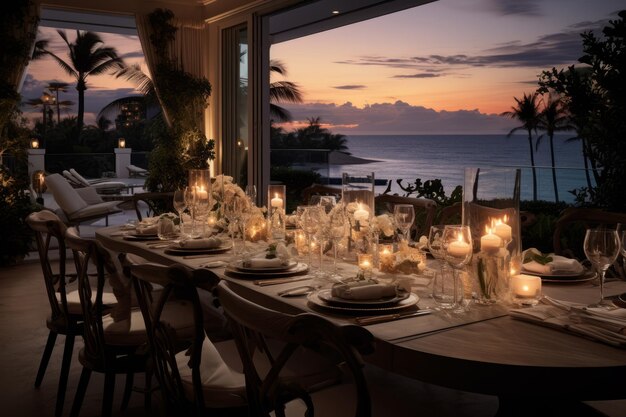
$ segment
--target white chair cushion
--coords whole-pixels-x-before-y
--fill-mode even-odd
[[[205,406],[215,408],[241,406],[245,405],[245,375],[232,369],[223,359],[217,348],[236,351],[236,347],[233,341],[220,342],[215,345],[205,336],[202,347],[200,370],[200,374]],[[193,389],[192,372],[188,365],[189,357],[184,350],[176,355],[177,365],[186,395],[190,399],[194,397]]]
[[[88,180],[86,179],[75,170],[73,168],[69,170],[70,174],[79,182],[83,185],[85,186],[89,186],[90,184]]]
[[[96,204],[104,202],[100,196],[97,192],[95,188],[91,187],[85,187],[76,189],[76,191],[87,204],[90,205]]]
[[[121,201],[108,201],[110,202],[105,202],[87,206],[79,210],[74,212],[69,215],[69,219],[74,221],[80,219],[85,218],[89,218],[95,216],[102,215],[103,217],[107,214],[117,213],[117,212],[121,211],[117,206]]]
[[[72,217],[73,214],[84,208],[88,205],[81,197],[76,190],[69,184],[65,178],[58,174],[51,174],[44,179],[47,186],[51,191],[55,200],[59,206],[68,216]]]
[[[102,318],[105,339],[108,344],[120,346],[136,346],[147,342],[147,338],[144,320],[140,309],[131,309],[130,319],[115,321],[111,315],[107,315]],[[193,334],[193,316],[191,304],[185,301],[172,301],[167,303],[162,316],[162,320],[168,322],[176,331],[180,338],[190,338]]]
[[[67,300],[68,312],[71,314],[82,315],[82,308],[80,302],[79,294],[77,290],[67,292]],[[115,305],[117,301],[113,293],[104,292],[102,300],[104,305],[111,306]],[[94,290],[92,293],[92,302],[95,302],[95,297],[96,293]],[[59,303],[61,302],[60,294],[57,293],[56,296]]]

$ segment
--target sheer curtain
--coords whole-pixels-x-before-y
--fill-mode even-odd
[[[200,77],[206,76],[203,59],[206,32],[205,31],[205,26],[203,21],[193,21],[174,18],[172,24],[178,28],[176,33],[174,42],[171,42],[168,49],[169,58],[175,62],[178,68],[195,76]],[[150,39],[153,32],[149,20],[149,13],[143,13],[135,16],[138,33],[148,68],[151,74],[154,74],[158,63],[158,58]],[[155,89],[159,97],[159,86],[155,82]],[[165,113],[166,120],[169,122],[167,113]],[[204,128],[204,123],[199,127]]]

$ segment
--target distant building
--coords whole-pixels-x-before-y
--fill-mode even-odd
[[[120,112],[115,120],[116,129],[119,130],[132,127],[146,120],[146,108],[144,100],[132,100],[125,103],[120,106]]]

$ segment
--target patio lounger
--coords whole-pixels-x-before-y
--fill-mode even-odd
[[[68,180],[72,185],[79,184],[79,187],[94,187],[99,194],[119,194],[123,190],[127,190],[127,184],[123,182],[117,181],[111,181],[104,179],[88,180],[81,175],[74,169],[70,169],[69,173],[73,180]],[[64,171],[64,176],[68,178],[65,174],[68,171]]]
[[[76,189],[72,187],[68,181],[60,174],[52,174],[44,178],[45,182],[59,207],[57,213],[64,222],[69,225],[77,225],[81,223],[92,222],[105,217],[108,226],[108,215],[123,212],[118,206],[121,202],[119,201],[103,201],[94,188],[90,186]]]
[[[130,177],[144,177],[148,175],[148,171],[145,169],[138,167],[134,165],[128,165],[127,167],[129,174]]]

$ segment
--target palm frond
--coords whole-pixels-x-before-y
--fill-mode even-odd
[[[270,101],[279,102],[300,103],[303,101],[301,92],[299,88],[295,83],[287,81],[278,81],[270,84]]]
[[[78,74],[71,65],[70,65],[50,51],[46,51],[45,53],[46,53],[52,57],[62,69],[64,71],[70,76],[71,76],[78,79]]]
[[[282,107],[272,103],[270,103],[270,115],[272,119],[277,121],[280,122],[288,122],[292,121],[292,116],[290,112]]]

